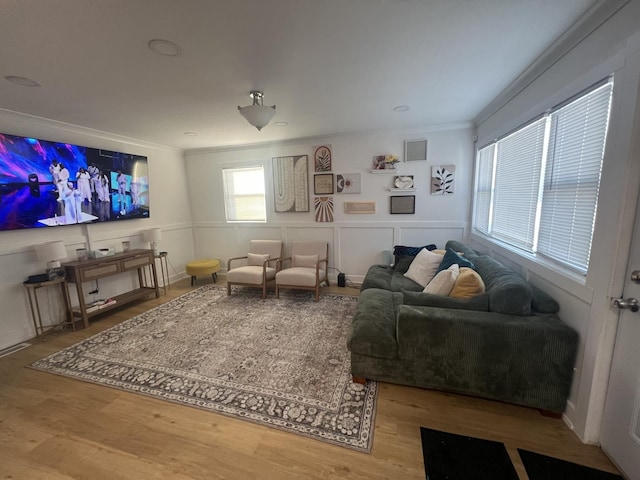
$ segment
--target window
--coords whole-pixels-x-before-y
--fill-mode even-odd
[[[266,208],[265,191],[264,170],[262,166],[251,166],[253,167],[235,168],[227,168],[222,170],[223,174],[224,197],[226,218],[227,222],[266,222]]]
[[[479,150],[477,154],[473,226],[479,232],[539,256],[548,258],[583,274],[587,272],[594,226],[613,85],[612,80],[607,80],[575,99],[555,108],[540,118]]]

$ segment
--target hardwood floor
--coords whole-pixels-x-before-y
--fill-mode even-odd
[[[522,480],[527,478],[516,451],[520,447],[613,472],[617,471],[598,447],[583,445],[561,420],[541,416],[536,410],[446,393],[381,383],[379,393],[372,453],[368,455],[266,427],[204,411],[26,368],[30,363],[190,290],[189,279],[172,284],[167,296],[134,304],[93,319],[87,330],[55,332],[43,341],[33,340],[31,347],[0,359],[0,474],[3,479],[335,479],[425,479],[420,437],[420,426],[505,442]],[[324,291],[357,295],[358,289],[332,286]],[[206,284],[205,277],[198,279],[196,287]]]

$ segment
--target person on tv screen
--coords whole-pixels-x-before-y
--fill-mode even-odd
[[[123,215],[126,213],[126,186],[127,182],[126,175],[120,170],[118,170],[116,179],[118,186],[118,191],[119,199],[121,207],[120,214]]]
[[[52,176],[52,182],[54,186],[54,189],[57,189],[57,185],[59,180],[59,175],[61,168],[59,162],[55,159],[54,158],[49,167],[49,170]]]
[[[92,197],[90,183],[90,175],[85,169],[81,167],[78,171],[76,175],[77,183],[77,189],[79,190],[80,196],[81,201],[88,200],[88,202],[92,202]]]

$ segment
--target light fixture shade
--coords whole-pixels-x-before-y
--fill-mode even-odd
[[[238,106],[238,109],[241,115],[252,125],[260,131],[264,127],[267,125],[276,112],[276,106],[267,106],[263,105],[263,93],[259,91],[250,91],[250,96],[253,100],[253,104],[248,106],[242,107]]]
[[[143,232],[143,237],[145,241],[150,242],[159,242],[161,239],[161,229],[159,228],[152,228],[154,229],[150,229]]]
[[[43,262],[49,262],[59,260],[66,258],[68,255],[63,241],[56,241],[43,244],[35,245],[36,254],[39,260]]]

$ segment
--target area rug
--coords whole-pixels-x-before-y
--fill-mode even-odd
[[[576,464],[571,462],[524,450],[518,449],[519,454],[529,478],[529,480],[624,480],[621,476],[607,472]]]
[[[421,427],[421,434],[425,471],[427,480],[518,480],[519,478],[503,443],[445,432]]]
[[[33,368],[111,387],[117,388],[254,422],[367,453],[371,450],[378,384],[370,381],[363,385],[352,383],[350,373],[350,356],[346,346],[347,335],[357,304],[356,296],[322,295],[318,303],[307,293],[283,293],[280,299],[269,297],[263,301],[260,291],[255,289],[234,289],[232,296],[227,296],[225,288],[209,285],[190,292],[32,364]]]

